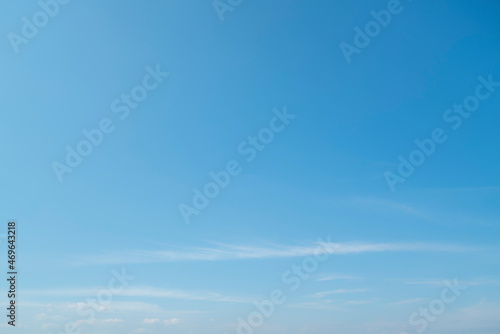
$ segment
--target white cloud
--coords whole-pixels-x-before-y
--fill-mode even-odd
[[[212,247],[196,247],[180,250],[146,251],[123,251],[91,256],[84,256],[75,261],[75,264],[86,265],[111,264],[154,263],[188,261],[213,261],[253,259],[285,258],[298,257],[326,254],[349,254],[379,252],[408,251],[432,251],[436,252],[447,251],[457,252],[471,250],[452,245],[431,244],[421,243],[365,243],[355,242],[345,243],[323,242],[315,242],[304,246],[288,246],[284,245],[262,246],[254,246],[220,245],[216,248]]]
[[[114,318],[116,319],[106,319],[100,320],[104,323],[122,323],[123,321],[123,319],[118,319]]]
[[[173,325],[178,325],[180,322],[180,320],[176,318],[171,318],[173,319],[164,320],[164,324],[168,326]]]
[[[460,280],[460,284],[467,286],[500,286],[500,280],[492,279],[472,279],[474,280],[463,281],[465,280]],[[427,285],[435,287],[441,287],[446,286],[445,280],[446,281],[449,279],[445,279],[438,281],[439,280],[419,281],[417,280],[404,282],[404,284],[411,285]]]
[[[427,219],[427,215],[416,209],[407,205],[391,200],[380,198],[368,198],[362,197],[354,196],[347,199],[339,199],[334,202],[337,207],[348,207],[368,209],[380,211],[381,210],[385,211],[389,210],[419,217]]]
[[[492,192],[496,192],[500,191],[500,187],[496,186],[484,186],[480,187],[466,187],[444,188],[436,188],[422,189],[419,191],[426,192],[424,191],[433,192],[485,192],[483,191]]]
[[[373,299],[369,300],[353,300],[344,302],[344,305],[364,305],[373,303],[377,301],[377,299]]]
[[[152,324],[160,322],[160,320],[158,319],[144,319],[143,322],[145,324]]]
[[[79,325],[77,326],[86,325],[93,325],[112,324],[123,323],[123,320],[121,319],[112,318],[110,319],[99,319],[93,318],[89,320],[79,320],[75,321],[75,324]]]
[[[255,297],[250,297],[234,296],[224,295],[214,292],[192,291],[173,290],[158,288],[144,287],[142,288],[128,289],[122,293],[122,296],[137,297],[165,298],[170,299],[193,300],[202,300],[218,302],[245,303],[252,303],[255,299]]]
[[[333,300],[320,300],[322,301],[302,302],[303,303],[290,304],[288,307],[292,308],[305,309],[319,310],[340,311],[341,309],[342,308],[338,305],[333,305]]]
[[[337,289],[339,290],[335,290],[329,291],[319,292],[311,296],[313,298],[322,298],[329,295],[336,294],[343,294],[358,293],[368,291],[365,289]]]
[[[35,319],[41,321],[45,321],[49,320],[54,321],[61,321],[65,319],[66,318],[61,315],[49,315],[45,313],[40,313],[35,316]]]
[[[333,274],[331,275],[323,276],[316,279],[316,281],[322,281],[339,280],[351,280],[362,279],[361,277],[345,275],[339,275]]]
[[[445,286],[445,280],[441,280],[443,281],[409,281],[404,283],[404,284],[411,285],[428,285],[432,286],[439,287]]]
[[[424,298],[413,298],[415,299],[404,300],[388,304],[389,305],[400,305],[413,304],[423,302],[428,300]]]
[[[142,297],[186,300],[201,300],[219,302],[242,303],[252,303],[257,298],[262,296],[236,296],[224,295],[215,292],[193,291],[189,291],[148,287],[128,288],[119,294],[123,297]],[[51,296],[70,297],[84,297],[96,294],[99,289],[95,288],[90,288],[86,289],[62,289],[40,290],[26,290],[24,294],[30,297]],[[141,303],[137,302],[133,303],[113,302],[106,305],[100,304],[96,305],[97,311],[112,310],[118,308],[121,310],[134,311],[140,309],[150,308],[153,304],[146,305],[146,303]],[[67,307],[74,309],[88,307],[87,303],[80,302],[76,303],[67,304]]]

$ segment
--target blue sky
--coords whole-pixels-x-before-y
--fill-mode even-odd
[[[3,222],[18,221],[19,275],[18,328],[1,323],[2,330],[23,333],[64,333],[67,324],[84,333],[239,333],[239,317],[245,320],[257,309],[253,301],[269,300],[272,290],[283,291],[287,299],[251,333],[421,333],[424,327],[408,319],[441,296],[446,280],[468,287],[425,327],[428,333],[498,334],[500,305],[498,239],[500,187],[498,167],[500,89],[483,81],[500,82],[498,4],[488,1],[400,1],[397,15],[347,61],[339,44],[355,45],[355,29],[374,20],[371,11],[387,10],[392,1],[242,1],[222,1],[233,10],[224,11],[222,21],[211,1],[81,1],[73,0],[59,7],[33,37],[14,47],[8,34],[23,36],[24,16],[30,21],[42,9],[36,1],[3,4],[0,14],[1,95],[0,144],[4,159],[0,179]],[[437,128],[446,136],[413,172],[391,189],[385,176],[400,169],[400,156],[407,160],[417,148],[415,141],[429,139]],[[53,162],[66,165],[66,147],[76,150],[86,131],[98,128],[104,119],[113,127],[81,162],[58,179]],[[240,169],[205,207],[198,209],[193,206],[194,193],[213,181],[209,173],[225,171],[231,161]],[[448,110],[477,94],[478,85],[482,95],[488,94],[455,130],[445,116]],[[112,109],[114,103],[145,83],[156,86],[126,116]],[[240,149],[252,147],[249,138],[270,133],[271,123],[280,127],[250,162]],[[293,292],[286,272],[311,260],[318,264]],[[90,305],[87,300],[105,295],[121,270],[134,277],[112,295],[110,302]],[[196,211],[187,221],[178,207],[183,204]],[[315,259],[319,252],[328,258],[322,261]],[[157,81],[150,73],[163,72]]]

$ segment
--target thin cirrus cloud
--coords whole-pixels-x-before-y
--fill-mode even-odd
[[[343,304],[346,305],[364,305],[371,304],[379,300],[377,299],[372,299],[368,300],[355,300],[347,301]]]
[[[335,305],[332,300],[327,300],[325,301],[321,301],[307,302],[292,304],[288,306],[289,308],[306,309],[319,310],[338,311],[342,309],[340,305]]]
[[[208,313],[204,310],[195,310],[191,309],[187,310],[181,310],[177,308],[173,309],[166,309],[157,304],[135,301],[112,301],[106,305],[97,305],[99,306],[95,309],[102,314],[110,315],[114,314],[118,315],[141,314],[145,315],[148,319],[152,319],[167,316],[165,315],[186,316]],[[88,307],[88,304],[83,302],[58,302],[49,301],[42,303],[23,303],[23,307],[41,310],[47,313],[43,313],[36,315],[35,320],[44,321],[58,322],[63,321],[68,317],[75,314],[76,311],[83,308]]]
[[[176,262],[197,261],[220,261],[254,259],[270,259],[300,257],[328,254],[335,255],[379,252],[412,251],[451,252],[463,252],[471,249],[454,245],[421,243],[368,243],[352,242],[348,243],[316,242],[305,246],[289,246],[285,245],[263,246],[251,246],[221,245],[217,247],[197,247],[172,250],[143,250],[112,252],[98,255],[88,255],[76,257],[70,261],[75,265],[127,264]]]
[[[287,307],[293,308],[304,309],[320,310],[337,311],[345,310],[347,306],[348,307],[360,305],[364,305],[371,304],[377,301],[377,299],[372,299],[368,300],[352,300],[340,302],[336,302],[333,300],[320,300],[298,303],[292,304]]]
[[[144,319],[143,322],[145,324],[152,324],[159,323],[160,321],[160,319]]]
[[[321,298],[334,294],[343,294],[358,293],[367,291],[367,289],[336,289],[338,290],[327,291],[315,293],[316,294],[311,295],[312,298]]]
[[[359,208],[375,210],[380,211],[384,211],[397,212],[409,215],[417,216],[425,219],[429,218],[428,216],[419,210],[412,207],[408,205],[391,200],[380,198],[368,198],[362,197],[355,196],[345,199],[337,199],[334,203],[335,206],[340,207],[349,207],[357,209]]]
[[[460,284],[467,286],[500,286],[500,280],[496,279],[475,279],[473,280],[460,280]],[[404,282],[404,284],[409,285],[426,285],[436,287],[441,287],[446,286],[446,279],[445,279],[438,281],[439,280],[420,281],[416,281],[418,280]]]
[[[224,295],[214,292],[192,291],[173,290],[160,288],[148,287],[137,287],[139,288],[127,289],[120,293],[120,296],[129,297],[136,297],[157,298],[185,300],[205,301],[222,302],[251,304],[255,299],[255,297],[235,296],[230,296]],[[49,296],[56,297],[80,297],[96,295],[99,289],[91,288],[86,289],[56,289],[34,290],[27,290],[24,292],[25,296],[32,298]]]
[[[394,306],[401,305],[405,305],[419,303],[427,301],[425,298],[414,298],[412,299],[402,300],[397,302],[389,303],[388,305]]]
[[[316,279],[316,281],[322,281],[341,280],[355,280],[362,279],[362,277],[346,275],[325,275],[327,276],[323,276]]]

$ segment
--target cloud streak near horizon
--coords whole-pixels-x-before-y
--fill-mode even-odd
[[[204,301],[221,302],[236,303],[251,304],[253,301],[263,296],[239,296],[227,295],[215,292],[199,291],[189,291],[174,289],[157,288],[144,286],[125,290],[118,295],[122,297],[140,297],[166,299],[188,300],[193,301]],[[50,297],[59,298],[63,297],[68,298],[94,296],[98,294],[99,290],[98,288],[62,288],[58,289],[27,290],[23,293],[29,298]]]
[[[271,259],[301,257],[327,254],[336,255],[401,251],[434,252],[461,252],[473,250],[471,248],[448,244],[416,243],[365,243],[355,242],[343,243],[323,242],[319,241],[303,246],[274,245],[270,246],[252,246],[220,245],[216,247],[197,247],[172,250],[140,250],[113,252],[97,255],[88,255],[75,257],[70,260],[75,265],[133,264],[173,262],[202,261],[217,261],[263,259]]]

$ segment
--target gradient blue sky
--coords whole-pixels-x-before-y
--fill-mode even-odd
[[[236,333],[237,319],[254,311],[253,300],[268,297],[272,289],[289,289],[280,276],[314,250],[318,239],[330,237],[345,253],[331,255],[255,333],[397,333],[408,326],[408,316],[440,295],[442,281],[457,279],[470,287],[427,330],[432,333],[496,334],[500,331],[499,224],[500,177],[498,167],[500,89],[454,132],[443,120],[443,112],[474,92],[480,75],[500,81],[498,4],[492,1],[401,1],[404,10],[348,65],[338,43],[353,43],[354,28],[371,20],[370,11],[387,8],[387,1],[244,1],[221,22],[210,1],[71,1],[16,54],[6,36],[10,32],[21,33],[22,17],[30,17],[40,9],[35,0],[3,3],[0,11],[1,97],[0,142],[3,161],[0,175],[2,220],[16,219],[19,225],[19,333],[60,333],[68,322],[78,321],[82,333]],[[445,129],[449,138],[394,192],[390,192],[383,172],[396,169],[399,155],[407,156],[415,147],[413,140],[426,138],[436,126]],[[95,128],[102,118],[111,118],[117,128],[60,184],[51,167],[53,161],[64,161],[66,145],[73,147],[83,138],[81,130]],[[194,189],[209,182],[208,172],[222,170],[230,159],[240,161],[243,171],[187,225],[178,210],[179,203],[190,203]],[[111,110],[110,103],[142,82],[147,67],[158,65],[171,75],[122,122]],[[237,151],[238,144],[268,125],[274,110],[285,108],[297,117],[249,164]],[[87,324],[74,308],[106,287],[114,269],[136,276],[129,286]]]

